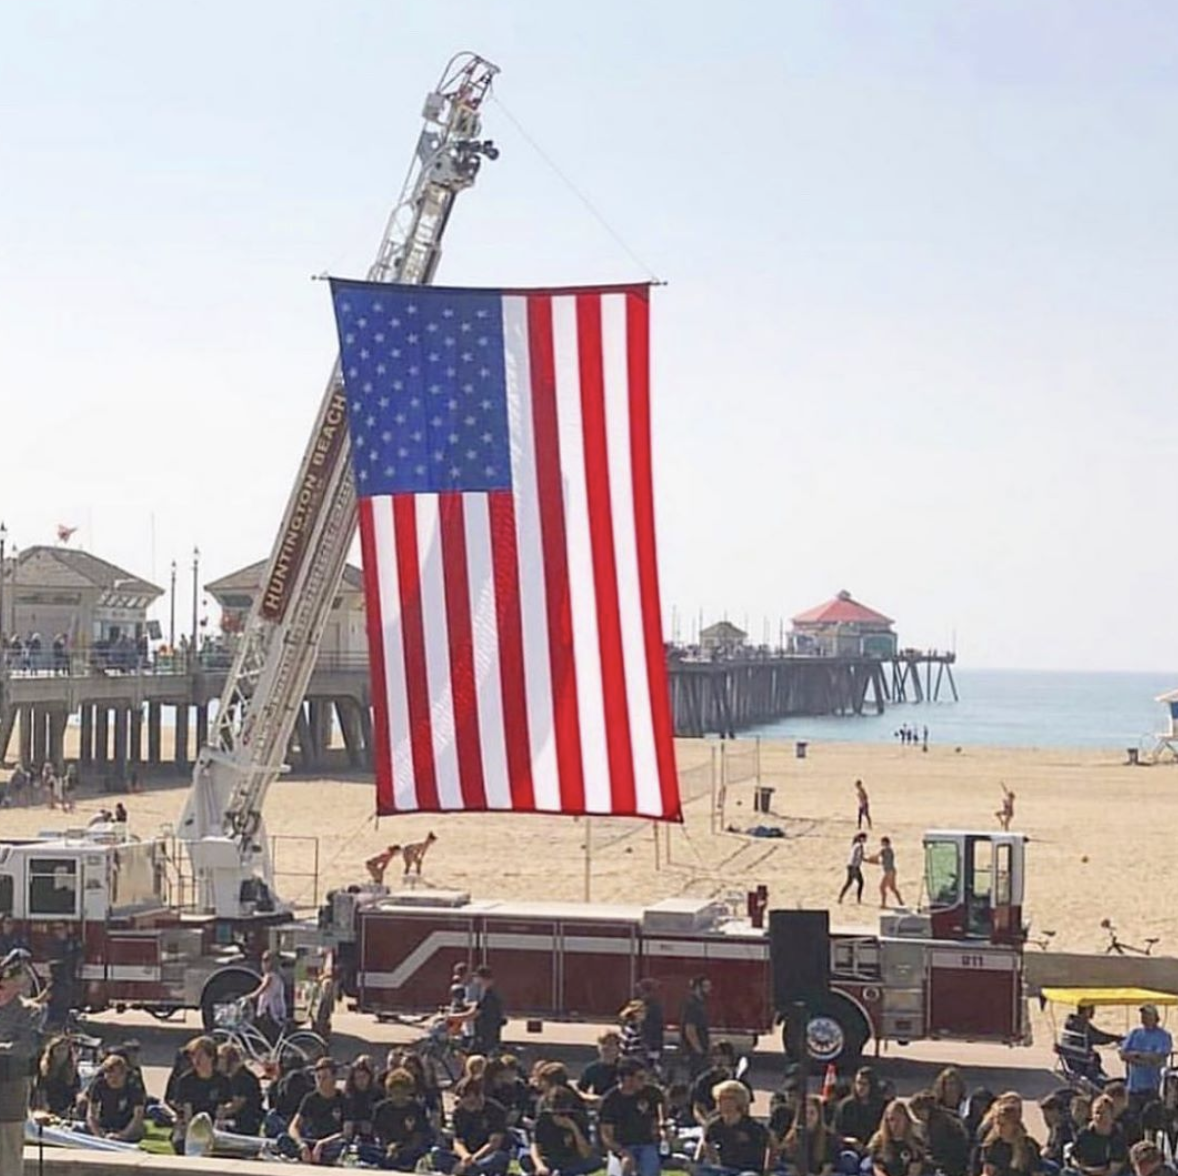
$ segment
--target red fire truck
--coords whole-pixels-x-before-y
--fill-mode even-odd
[[[381,1016],[426,1012],[445,1001],[454,963],[489,963],[511,1014],[536,1019],[611,1022],[643,977],[657,979],[670,1017],[681,1007],[691,976],[711,978],[710,1018],[717,1033],[760,1035],[772,1031],[797,997],[807,997],[809,1053],[818,1061],[846,1064],[869,1042],[932,1039],[1024,1043],[1030,1038],[1022,984],[1024,838],[1018,834],[935,830],[924,837],[926,904],[919,910],[882,913],[878,926],[823,931],[819,943],[800,920],[764,915],[764,894],[749,894],[748,912],[739,917],[721,902],[673,898],[645,906],[475,900],[462,893],[418,890],[382,898],[363,891],[334,893],[320,920],[338,938],[337,973],[359,1009]],[[793,991],[790,980],[806,957],[819,959],[822,994]]]

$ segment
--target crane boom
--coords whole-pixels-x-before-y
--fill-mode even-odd
[[[356,508],[342,371],[336,361],[263,580],[240,639],[220,703],[209,745],[200,749],[179,832],[187,847],[195,877],[197,906],[221,917],[238,917],[272,906],[272,867],[261,813],[266,793],[283,768],[289,742],[315,663],[324,629],[356,530]],[[474,184],[483,159],[499,155],[492,142],[481,139],[481,109],[498,67],[471,53],[455,56],[424,103],[422,132],[397,202],[390,215],[368,280],[423,285],[432,281],[440,256],[442,240],[457,194]]]

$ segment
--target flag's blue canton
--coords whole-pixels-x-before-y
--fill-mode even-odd
[[[499,295],[405,287],[338,284],[333,291],[347,396],[357,490],[360,496],[509,489],[511,480],[501,302]]]

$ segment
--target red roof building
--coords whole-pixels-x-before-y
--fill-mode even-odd
[[[891,657],[896,653],[897,639],[892,627],[895,621],[885,615],[856,601],[848,591],[843,590],[830,600],[793,617],[790,638],[792,652],[818,656],[867,657]]]

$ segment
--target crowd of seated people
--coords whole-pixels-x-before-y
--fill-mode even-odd
[[[134,1143],[143,1137],[148,1121],[170,1125],[174,1147],[182,1153],[188,1125],[204,1111],[221,1131],[270,1138],[275,1153],[307,1164],[356,1166],[406,1172],[431,1170],[455,1176],[503,1176],[510,1171],[532,1176],[583,1176],[605,1169],[613,1176],[655,1176],[669,1168],[713,1176],[779,1172],[795,1176],[1125,1176],[1176,1176],[1159,1149],[1158,1105],[1131,1096],[1124,1082],[1111,1081],[1095,1095],[1062,1087],[1040,1102],[1044,1139],[1029,1134],[1018,1093],[967,1092],[958,1070],[946,1068],[929,1088],[901,1100],[865,1066],[847,1084],[804,1098],[798,1080],[787,1076],[761,1119],[752,1113],[753,1094],[730,1043],[712,1042],[708,1065],[690,1084],[664,1080],[659,1068],[640,1056],[625,1056],[620,1034],[611,1031],[598,1038],[597,1056],[574,1081],[563,1063],[538,1060],[525,1076],[513,1055],[467,1056],[462,1076],[444,1098],[417,1052],[390,1048],[381,1068],[365,1053],[343,1066],[328,1056],[307,1067],[290,1064],[264,1086],[235,1046],[197,1036],[181,1052],[162,1099],[150,1099],[133,1049],[109,1052],[87,1084],[82,1083],[73,1042],[63,1035],[47,1042],[38,1068],[33,1104],[97,1136]]]

